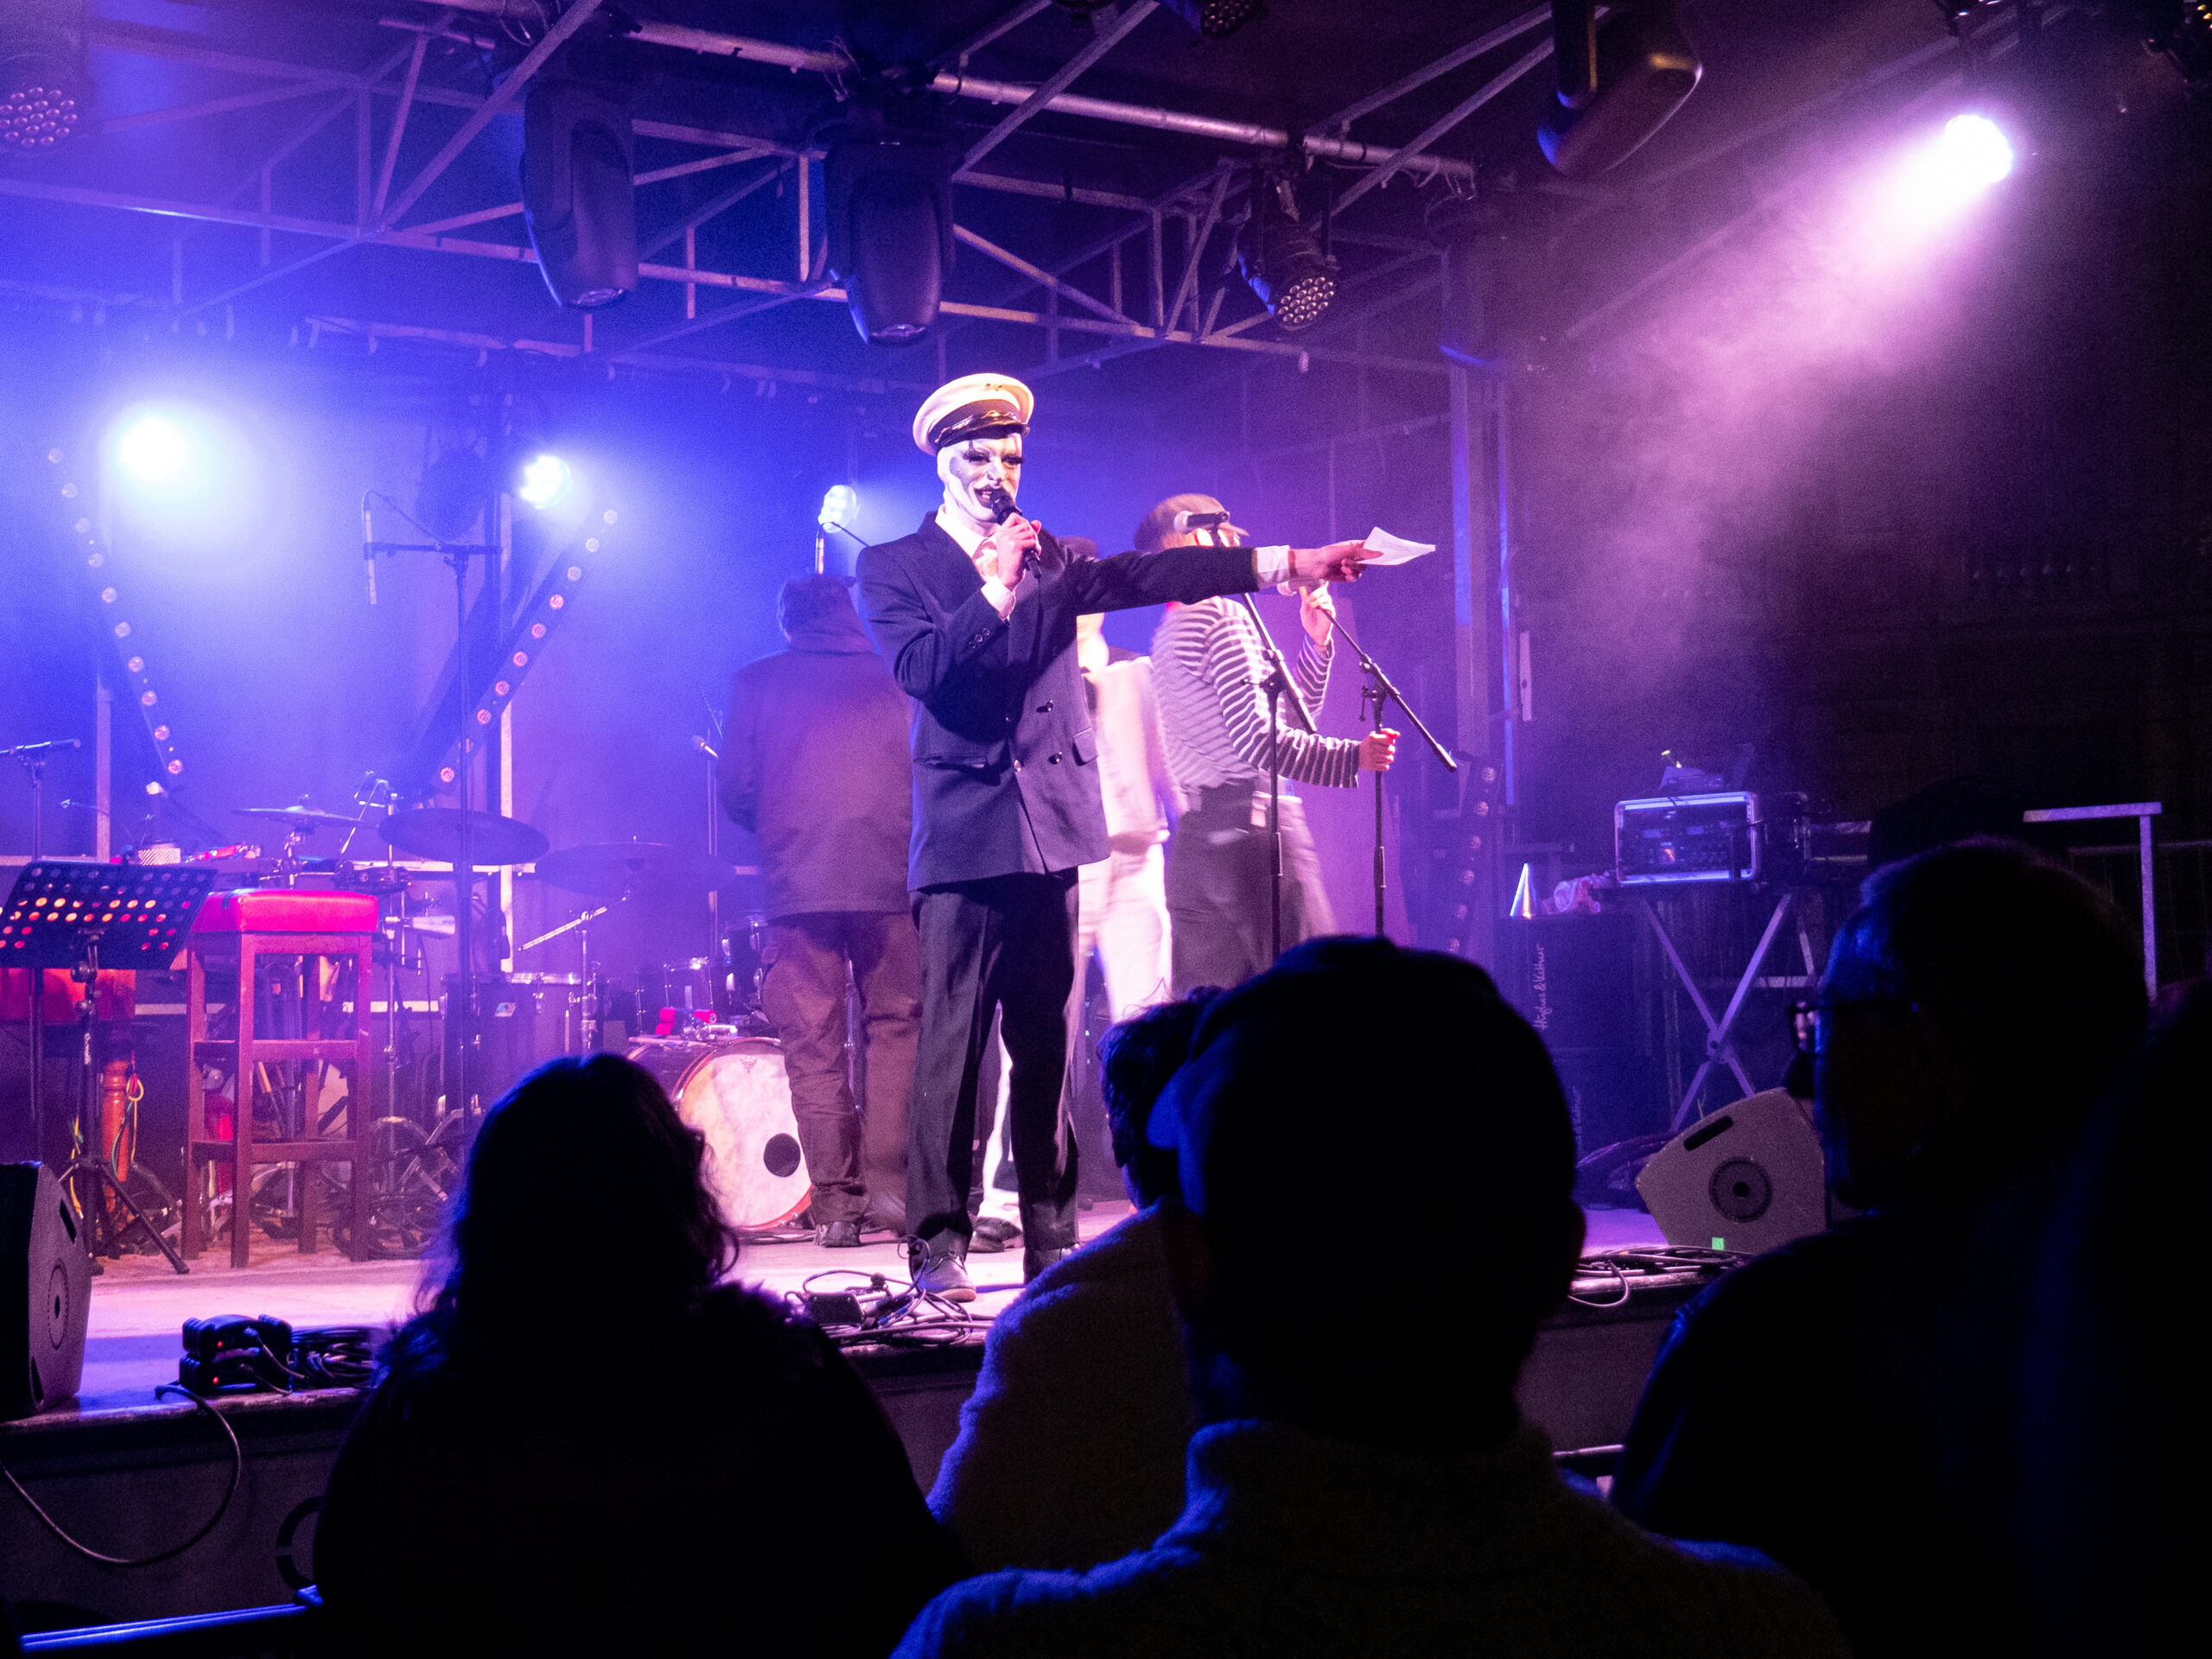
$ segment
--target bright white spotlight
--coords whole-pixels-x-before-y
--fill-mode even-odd
[[[174,422],[159,414],[145,413],[130,422],[117,437],[116,459],[133,483],[143,487],[162,488],[177,483],[184,475],[190,454],[187,436]]]
[[[527,461],[521,469],[516,494],[524,503],[541,511],[550,508],[567,495],[574,478],[569,465],[557,455],[543,452]]]
[[[1986,117],[1969,112],[1955,117],[1948,122],[1937,143],[1944,164],[1967,189],[1984,189],[2005,179],[2012,169],[2016,156],[2002,130]]]
[[[857,510],[857,494],[850,486],[840,484],[832,486],[826,492],[821,505],[817,523],[824,528],[846,529]]]
[[[1939,136],[1907,156],[1894,181],[1897,208],[1909,219],[1929,224],[1956,213],[2012,173],[2016,160],[2012,146],[2002,130],[1985,115],[1967,112],[1950,118]]]

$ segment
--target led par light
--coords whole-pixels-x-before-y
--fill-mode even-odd
[[[67,142],[79,126],[90,105],[92,91],[86,54],[86,0],[0,0],[0,153],[42,154]]]
[[[1255,173],[1250,213],[1238,251],[1240,273],[1282,329],[1297,333],[1318,321],[1333,302],[1338,266],[1322,245],[1311,226],[1300,220],[1295,194],[1289,180],[1262,168]]]
[[[1163,0],[1163,4],[1205,38],[1216,39],[1230,35],[1246,24],[1267,16],[1267,6],[1260,0]]]

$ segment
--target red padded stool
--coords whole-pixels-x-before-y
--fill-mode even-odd
[[[369,1139],[376,1115],[368,1096],[374,1072],[371,998],[378,911],[372,894],[272,888],[213,894],[201,911],[188,944],[188,1180],[183,1211],[183,1254],[192,1257],[205,1247],[207,1227],[199,1185],[201,1166],[227,1165],[232,1171],[233,1267],[247,1266],[251,1224],[251,1178],[257,1166],[345,1162],[351,1166],[350,1256],[363,1260],[368,1250],[370,1223]],[[273,1140],[255,1141],[255,1108],[263,1066],[296,1071],[302,1121]],[[233,1139],[209,1138],[204,1067],[228,1069],[233,1080]],[[279,1003],[297,1007],[298,1037],[265,1037],[257,1028],[257,997],[264,981],[270,981]],[[320,1096],[324,1065],[336,1065],[347,1079],[344,1134],[320,1133]],[[317,1220],[310,1172],[302,1171],[299,1203],[300,1249],[314,1250]],[[323,994],[324,964],[354,963],[352,1007]],[[236,1036],[217,1038],[209,1027],[210,971],[219,995],[235,1010]],[[321,1035],[327,1013],[344,1027],[342,1035]],[[285,1101],[280,1094],[270,1100],[280,1124],[284,1123]]]

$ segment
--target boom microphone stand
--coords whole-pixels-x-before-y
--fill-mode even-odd
[[[1334,629],[1350,645],[1369,681],[1363,690],[1363,713],[1371,705],[1375,731],[1383,730],[1387,708],[1394,701],[1446,771],[1457,773],[1459,762],[1425,725],[1376,660],[1359,644],[1338,618]],[[1386,937],[1387,870],[1385,837],[1384,772],[1375,772],[1375,809],[1376,826],[1373,860],[1376,936]]]

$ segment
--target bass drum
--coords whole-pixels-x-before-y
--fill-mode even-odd
[[[809,1204],[810,1183],[798,1140],[780,1044],[766,1038],[702,1039],[642,1038],[630,1044],[626,1056],[659,1079],[683,1122],[704,1134],[707,1145],[706,1179],[730,1225],[747,1230],[770,1227],[796,1217]]]

